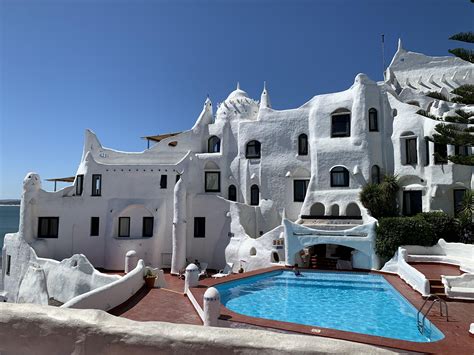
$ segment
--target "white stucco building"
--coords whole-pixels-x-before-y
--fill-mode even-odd
[[[84,254],[94,266],[112,270],[123,270],[125,253],[133,248],[146,264],[156,267],[170,267],[174,273],[185,267],[186,260],[207,262],[211,268],[220,269],[228,262],[233,263],[235,270],[241,266],[248,270],[269,265],[274,262],[302,263],[300,250],[315,245],[332,245],[323,251],[327,256],[337,252],[337,245],[353,248],[349,260],[355,268],[379,268],[373,248],[375,219],[368,215],[357,197],[364,184],[378,181],[384,173],[399,175],[402,188],[400,194],[401,210],[406,214],[439,209],[453,215],[458,191],[472,188],[472,167],[436,161],[432,153],[451,154],[457,147],[436,147],[424,138],[432,134],[438,122],[416,113],[421,108],[440,117],[462,107],[467,111],[474,108],[434,99],[425,95],[428,91],[438,91],[450,97],[452,89],[467,83],[473,84],[473,64],[451,57],[431,57],[404,50],[401,43],[387,71],[385,82],[374,82],[363,74],[357,75],[352,86],[345,91],[316,96],[298,108],[279,110],[272,109],[269,89],[264,87],[259,101],[253,99],[238,86],[216,110],[208,97],[195,124],[190,130],[174,134],[147,137],[156,144],[140,153],[122,152],[103,147],[93,131],[86,130],[83,154],[72,185],[56,192],[43,191],[38,175],[31,173],[25,179],[19,234],[6,236],[3,254],[2,278],[4,286],[10,276],[21,282],[21,271],[13,266],[23,261],[17,258],[15,238],[23,238],[40,257],[60,260],[78,253]]]

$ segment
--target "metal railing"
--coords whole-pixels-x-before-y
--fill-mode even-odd
[[[421,307],[418,309],[417,316],[417,323],[418,329],[421,334],[424,334],[426,330],[426,323],[425,325],[426,318],[433,306],[437,303],[439,304],[440,312],[440,316],[446,316],[446,321],[449,321],[448,307],[446,302],[437,295],[430,294],[425,300]],[[426,312],[422,312],[430,300],[432,300],[427,309]],[[431,322],[429,322],[430,327],[429,332],[431,335]],[[443,304],[445,311],[445,315],[443,313]]]

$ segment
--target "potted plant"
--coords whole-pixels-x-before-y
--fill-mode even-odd
[[[145,277],[144,277],[147,288],[153,288],[157,277],[157,275],[153,273],[149,268],[146,273]]]

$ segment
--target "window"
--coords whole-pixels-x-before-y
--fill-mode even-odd
[[[76,196],[81,196],[83,191],[83,185],[84,175],[77,175],[76,180]]]
[[[250,205],[254,206],[258,206],[259,204],[259,187],[256,185],[252,185],[251,188],[250,192],[251,194]]]
[[[205,172],[205,191],[208,192],[220,192],[220,172]]]
[[[119,237],[130,237],[130,217],[119,217],[118,236]]]
[[[445,144],[441,144],[435,143],[434,146],[434,156],[435,164],[445,164],[448,162],[447,157],[448,156],[447,151],[447,145]]]
[[[166,189],[167,187],[167,175],[161,175],[160,180],[160,188],[162,189]]]
[[[425,137],[425,159],[424,166],[428,166],[430,163],[430,151],[429,146],[430,140],[429,142],[428,137]]]
[[[462,208],[462,204],[466,191],[465,189],[456,189],[453,191],[454,195],[454,215],[457,217]]]
[[[235,185],[230,185],[228,188],[228,199],[231,201],[237,201],[237,193]]]
[[[460,146],[456,145],[455,148],[455,155],[462,156],[469,156],[469,150],[468,146]]]
[[[195,217],[194,220],[194,238],[205,238],[205,217]]]
[[[99,236],[99,232],[100,218],[98,217],[91,217],[90,226],[90,236]]]
[[[348,187],[349,185],[349,173],[347,169],[343,167],[336,167],[331,170],[331,187]]]
[[[306,134],[300,134],[298,138],[298,155],[308,155],[308,138]]]
[[[373,184],[378,184],[381,182],[380,175],[380,169],[378,165],[373,165],[371,171],[371,180]]]
[[[38,222],[38,238],[58,238],[59,217],[39,217]]]
[[[177,173],[175,181],[176,183],[180,180],[181,176],[182,175],[178,174]]]
[[[310,180],[294,180],[294,202],[304,202],[309,183]]]
[[[375,108],[371,108],[369,111],[369,131],[378,131],[378,114],[376,109]]]
[[[408,138],[405,140],[406,154],[406,164],[417,164],[417,139],[415,138]]]
[[[92,177],[92,196],[101,196],[101,175],[99,174],[93,174]]]
[[[7,260],[6,271],[6,275],[10,275],[11,267],[11,255],[7,255]]]
[[[343,113],[332,114],[332,124],[331,137],[349,137],[350,135],[350,112],[346,111]]]
[[[142,236],[145,237],[151,237],[153,236],[154,218],[155,217],[143,217],[143,223]]]
[[[249,142],[248,142],[246,146],[246,158],[251,159],[259,159],[261,156],[261,145],[259,141],[254,140]]]
[[[221,142],[219,138],[215,136],[211,136],[208,141],[208,153],[216,153],[220,152],[220,144]]]
[[[422,192],[420,191],[404,191],[403,194],[403,215],[408,216],[413,216],[417,214],[422,212]]]

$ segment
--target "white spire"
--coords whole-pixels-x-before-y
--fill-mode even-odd
[[[400,37],[398,40],[398,47],[397,51],[401,51],[404,50],[403,47],[402,43],[402,39]]]
[[[264,81],[264,85],[260,100],[260,108],[271,108],[271,103],[269,95],[267,91],[266,85],[266,81]]]
[[[239,90],[240,90],[240,84],[238,80],[236,89]]]

